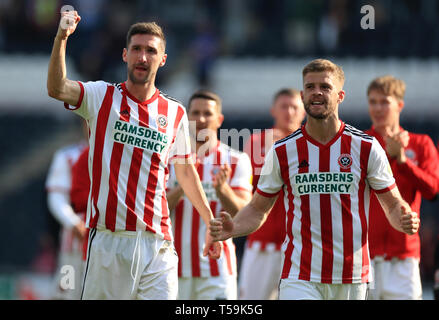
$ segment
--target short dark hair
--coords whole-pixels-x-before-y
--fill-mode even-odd
[[[166,41],[163,30],[162,29],[156,22],[139,22],[134,24],[132,24],[127,33],[126,40],[126,45],[128,49],[131,39],[132,36],[138,34],[146,34],[156,36],[160,38],[162,41],[164,51],[166,46]]]
[[[279,97],[284,95],[288,96],[293,97],[299,96],[300,98],[300,91],[296,89],[292,88],[283,88],[276,92],[276,93],[273,98],[273,102],[275,102]]]
[[[208,100],[212,100],[216,102],[217,109],[218,113],[222,113],[222,101],[220,97],[218,95],[211,91],[202,89],[197,91],[193,93],[189,99],[188,106],[188,110],[190,110],[191,103],[193,100],[198,98]]]

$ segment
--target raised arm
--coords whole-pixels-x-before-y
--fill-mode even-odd
[[[54,42],[49,64],[48,72],[47,85],[48,94],[49,96],[58,100],[63,101],[71,105],[76,105],[80,99],[81,89],[78,82],[67,79],[66,70],[65,58],[67,39],[75,30],[81,18],[76,11],[62,12],[61,17],[57,33]]]
[[[377,193],[376,195],[392,227],[399,231],[410,235],[414,234],[418,231],[420,224],[420,220],[417,212],[412,212],[410,207],[407,202],[403,200],[397,187],[395,187],[389,191],[382,193]]]

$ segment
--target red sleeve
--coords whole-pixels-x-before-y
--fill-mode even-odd
[[[81,154],[78,159],[73,166],[72,171],[72,184],[71,188],[70,195],[72,206],[76,212],[86,212],[87,208],[88,197],[90,188],[90,181],[88,167],[88,154],[89,148],[86,148]]]
[[[439,190],[439,159],[437,150],[433,142],[430,137],[422,134],[416,142],[416,147],[418,151],[418,164],[415,164],[411,159],[407,159],[406,163],[397,164],[400,173],[409,178],[415,188],[421,192],[422,196],[426,199],[432,199]],[[411,139],[415,137],[410,137]]]

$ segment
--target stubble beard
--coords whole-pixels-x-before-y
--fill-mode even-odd
[[[145,77],[141,78],[136,77],[134,74],[135,68],[136,66],[132,67],[134,68],[128,69],[128,77],[133,84],[138,84],[143,85],[149,82],[151,82],[150,81],[152,77],[151,69],[149,67],[145,67],[147,68]]]

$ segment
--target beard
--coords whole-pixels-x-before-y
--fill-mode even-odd
[[[327,107],[325,109],[321,111],[313,112],[311,104],[311,102],[308,102],[304,104],[305,112],[306,110],[307,115],[315,119],[317,119],[321,120],[326,119],[330,116],[332,112],[330,107],[326,101],[325,101],[323,106]]]
[[[146,68],[146,73],[144,77],[136,77],[134,73],[135,72],[135,68],[139,65],[135,65],[131,68],[128,68],[128,77],[132,83],[137,84],[144,84],[150,81],[152,73],[151,74],[151,70],[149,66],[141,65]]]

